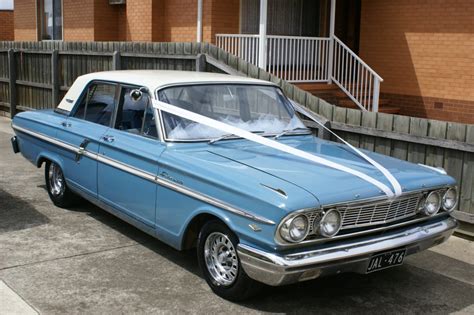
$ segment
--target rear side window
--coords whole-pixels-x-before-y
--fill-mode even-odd
[[[83,97],[74,115],[74,117],[106,126],[109,126],[114,112],[115,102],[116,85],[101,83],[96,83],[89,86],[87,92]]]
[[[153,108],[148,94],[144,93],[141,99],[137,100],[133,100],[130,96],[130,94],[136,87],[125,87],[122,88],[116,120],[115,124],[115,128],[124,131],[149,137],[156,138],[157,136],[157,130],[153,112]]]

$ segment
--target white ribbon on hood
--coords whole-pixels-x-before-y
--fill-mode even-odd
[[[363,158],[368,162],[375,167],[389,180],[395,191],[395,196],[400,196],[402,193],[402,188],[400,184],[394,176],[384,167],[377,162],[355,147],[353,146],[345,140],[328,128],[323,124],[313,117],[313,115],[302,106],[296,103],[292,102],[292,103],[295,108],[295,110],[303,114],[319,125],[324,129],[331,133],[334,136],[343,143],[349,147]]]
[[[193,112],[188,110],[183,109],[173,105],[155,100],[153,100],[153,106],[157,109],[195,122],[224,132],[227,134],[232,134],[245,139],[307,160],[319,164],[353,175],[376,186],[390,198],[401,194],[401,190],[395,189],[395,193],[386,185],[372,177],[361,172],[318,156],[309,153],[281,143],[277,141],[266,138],[242,129]],[[369,158],[374,162],[373,166],[380,170],[386,176],[384,170],[391,175],[388,171],[379,164]],[[366,155],[356,149],[357,153],[362,155],[366,159]],[[390,178],[388,178],[391,183]]]

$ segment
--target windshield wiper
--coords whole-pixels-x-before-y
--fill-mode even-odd
[[[296,128],[284,130],[280,133],[276,135],[275,135],[273,139],[276,140],[285,135],[292,132],[300,130],[305,130],[305,131],[309,130],[308,128],[304,127],[296,127]]]
[[[208,141],[208,144],[212,144],[219,141],[230,138],[235,136],[236,137],[241,138],[231,133],[230,134],[226,134],[216,138],[212,139]],[[249,131],[252,133],[264,133],[264,131]]]

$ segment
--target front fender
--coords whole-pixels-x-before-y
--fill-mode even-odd
[[[181,239],[184,238],[187,228],[194,218],[201,214],[205,214],[214,216],[226,224],[237,236],[240,242],[247,245],[251,245],[260,248],[275,249],[274,236],[276,225],[257,222],[245,217],[217,208],[203,206],[192,213],[192,217],[186,222],[186,227],[181,234]]]
[[[162,202],[157,214],[156,236],[161,240],[169,244],[179,250],[183,249],[184,240],[194,219],[202,215],[212,216],[226,224],[230,230],[234,232],[242,243],[256,247],[269,249],[275,247],[274,238],[274,233],[276,225],[257,222],[250,219],[189,197],[181,195],[175,195],[175,192],[168,192],[168,198],[158,198],[158,202]],[[256,229],[256,231],[250,227],[251,223]],[[189,212],[185,209],[194,209]],[[179,208],[173,208],[175,204]]]

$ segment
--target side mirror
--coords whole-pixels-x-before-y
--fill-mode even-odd
[[[135,89],[130,92],[130,98],[135,102],[139,101],[142,97],[143,96],[143,92],[142,91],[138,89]]]

